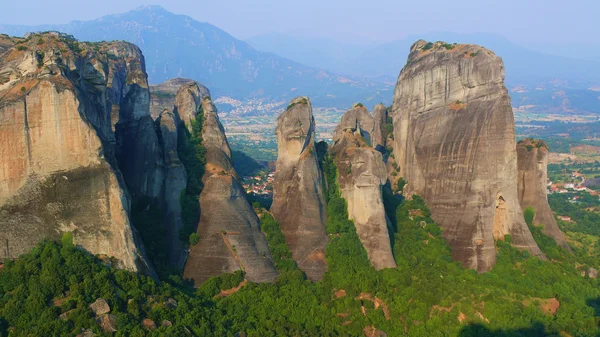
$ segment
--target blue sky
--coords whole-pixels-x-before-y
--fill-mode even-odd
[[[270,32],[288,33],[294,35],[328,37],[347,42],[354,40],[359,41],[383,42],[431,31],[451,31],[460,33],[481,32],[497,33],[522,44],[600,44],[600,24],[597,20],[600,13],[600,0],[462,0],[397,1],[389,0],[306,0],[302,1],[280,0],[195,0],[191,1],[171,0],[167,1],[151,0],[109,0],[95,1],[73,0],[34,0],[26,1],[0,0],[0,24],[23,24],[66,23],[72,20],[87,20],[110,14],[124,12],[143,5],[159,5],[175,13],[188,15],[198,20],[211,23],[242,39]]]

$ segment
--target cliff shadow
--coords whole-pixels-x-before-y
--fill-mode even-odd
[[[461,329],[457,336],[462,337],[478,337],[483,336],[498,337],[521,336],[525,337],[538,336],[559,336],[561,334],[547,331],[545,326],[539,322],[534,322],[532,327],[512,329],[503,329],[493,330],[481,324],[473,323],[475,324],[470,324]]]

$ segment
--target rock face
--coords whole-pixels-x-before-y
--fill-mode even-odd
[[[565,239],[564,235],[559,228],[548,203],[547,192],[547,184],[548,178],[547,173],[548,155],[549,151],[546,143],[540,140],[525,139],[518,142],[517,147],[518,169],[518,191],[519,201],[523,210],[528,207],[533,207],[536,213],[533,222],[534,225],[544,225],[542,232],[548,236],[554,238],[557,244],[567,249],[570,249]]]
[[[501,59],[490,51],[476,45],[451,45],[440,42],[433,44],[420,40],[412,46],[407,65],[400,73],[394,95],[393,115],[394,131],[394,155],[400,166],[401,176],[408,181],[404,195],[420,194],[431,208],[433,219],[442,226],[444,236],[451,246],[454,258],[468,267],[482,272],[490,270],[496,260],[495,239],[502,239],[510,233],[514,245],[538,256],[542,255],[525,223],[517,194],[517,162],[514,120],[507,89],[504,85],[504,67]]]
[[[143,120],[148,114],[148,90],[143,56],[136,46],[125,42],[102,43],[81,43],[58,33],[33,34],[27,39],[8,39],[10,47],[0,54],[0,243],[0,258],[14,258],[26,252],[43,238],[59,239],[66,232],[72,233],[74,243],[95,254],[103,254],[115,257],[120,267],[136,271],[151,271],[139,240],[129,221],[129,194],[116,158],[119,151],[115,130],[118,123]],[[153,180],[144,176],[144,181],[137,184],[145,193],[155,187]],[[150,125],[146,121],[137,123],[142,130]]]
[[[382,153],[385,152],[387,133],[385,129],[385,126],[387,122],[388,114],[387,108],[383,104],[379,104],[374,107],[373,113],[373,125],[372,146],[378,151]]]
[[[197,285],[210,277],[243,269],[247,279],[254,282],[271,282],[276,278],[277,274],[272,262],[266,239],[260,229],[259,219],[246,198],[245,192],[232,165],[231,152],[223,127],[219,121],[215,107],[208,97],[202,101],[203,126],[202,131],[203,144],[206,149],[206,171],[203,177],[204,186],[200,195],[201,214],[197,232],[200,239],[199,243],[192,247],[185,268],[184,277],[193,279]]]
[[[280,223],[283,234],[297,264],[307,275],[310,280],[320,280],[327,269],[324,252],[328,239],[326,232],[326,206],[323,190],[324,181],[323,174],[319,166],[315,145],[315,124],[310,100],[306,97],[299,97],[292,100],[286,111],[279,116],[276,131],[278,146],[278,154],[274,184],[273,203],[271,209],[273,216]]]
[[[172,110],[175,105],[175,102],[181,102],[188,99],[183,97],[177,99],[177,94],[182,93],[185,89],[182,88],[193,88],[189,92],[193,94],[196,93],[198,99],[194,100],[196,107],[196,113],[201,101],[205,97],[210,96],[209,90],[202,85],[192,80],[184,78],[174,78],[158,85],[150,85],[150,114],[154,119],[158,118],[164,109]]]
[[[347,130],[358,130],[369,146],[371,145],[374,131],[374,123],[373,118],[366,107],[359,103],[354,105],[352,109],[344,113],[340,122],[334,131],[333,139],[335,143],[341,139]]]
[[[386,216],[383,202],[382,187],[387,182],[387,171],[383,161],[382,154],[367,144],[361,135],[360,126],[356,129],[346,128],[342,136],[334,145],[332,150],[339,173],[338,180],[343,197],[348,201],[348,214],[354,222],[358,235],[367,252],[370,261],[377,270],[397,267],[392,252],[388,226],[389,221]],[[342,119],[346,121],[353,118],[353,110],[349,110]],[[359,124],[357,119],[355,125]]]

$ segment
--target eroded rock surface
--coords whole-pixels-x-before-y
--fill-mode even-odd
[[[147,115],[148,89],[143,56],[135,45],[123,42],[83,43],[58,33],[33,34],[29,39],[9,38],[8,46],[0,55],[0,243],[0,258],[14,258],[26,252],[43,238],[58,239],[66,232],[72,233],[74,243],[95,254],[102,254],[116,258],[118,267],[152,273],[136,233],[129,221],[129,194],[116,159],[117,143],[114,125],[125,120],[138,120]]]
[[[204,86],[192,80],[184,78],[175,78],[157,85],[150,85],[150,114],[156,120],[165,109],[172,111],[176,104],[176,102],[180,102],[178,107],[182,110],[192,109],[197,113],[201,100],[205,97],[211,96],[209,90]],[[186,100],[190,100],[186,105],[182,105]],[[188,92],[190,96],[185,96],[184,92]],[[181,97],[177,98],[178,93]],[[192,102],[193,100],[193,104],[188,104]]]
[[[525,139],[518,142],[517,146],[518,166],[518,186],[519,200],[523,211],[528,207],[532,207],[535,211],[535,216],[532,223],[537,226],[543,225],[542,232],[546,235],[553,238],[558,245],[570,250],[564,235],[560,230],[548,203],[547,192],[547,187],[548,177],[547,173],[548,157],[549,151],[546,143],[540,140]]]
[[[259,219],[246,198],[245,192],[232,165],[231,152],[223,127],[219,121],[215,106],[208,97],[202,100],[202,110],[204,121],[202,132],[203,144],[206,149],[206,171],[203,177],[204,186],[200,195],[201,214],[197,232],[200,239],[199,243],[192,247],[185,268],[184,277],[193,279],[197,285],[212,276],[233,272],[241,269],[245,271],[247,279],[254,282],[271,282],[276,278],[277,274],[272,262],[266,239],[260,229]]]
[[[538,256],[542,255],[525,223],[517,194],[517,161],[514,119],[508,93],[504,83],[504,68],[502,60],[492,52],[476,45],[452,45],[439,42],[431,44],[421,40],[412,45],[407,64],[400,74],[394,95],[393,115],[394,131],[394,155],[400,166],[400,175],[409,182],[405,189],[405,195],[419,194],[425,199],[432,212],[432,218],[444,228],[443,235],[451,246],[454,258],[470,268],[488,272],[496,262],[496,252],[494,241],[510,233],[514,245]]]
[[[366,107],[359,103],[354,105],[352,109],[344,113],[340,122],[334,130],[333,138],[334,142],[339,141],[343,136],[347,130],[354,130],[354,132],[358,132],[364,138],[368,145],[371,145],[374,131],[374,123],[373,118]]]
[[[278,146],[278,154],[274,184],[273,202],[271,212],[280,225],[294,259],[310,280],[320,280],[327,269],[324,252],[328,239],[326,232],[326,206],[323,190],[324,178],[319,166],[315,145],[315,124],[310,100],[306,97],[298,97],[292,100],[286,111],[279,116],[276,131]]]
[[[377,270],[397,267],[392,252],[388,226],[389,221],[386,216],[383,202],[382,187],[387,182],[387,171],[381,153],[368,145],[359,130],[346,128],[340,139],[335,143],[332,149],[338,171],[338,181],[343,197],[348,201],[348,214],[354,222],[358,235],[367,252],[370,261]],[[346,113],[351,113],[352,109]]]
[[[379,104],[374,107],[373,113],[373,125],[372,146],[378,151],[383,153],[385,152],[387,133],[385,129],[385,126],[387,122],[388,114],[387,108],[383,104]]]

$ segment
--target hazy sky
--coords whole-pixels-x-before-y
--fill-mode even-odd
[[[280,0],[166,0],[103,0],[99,1],[79,0],[0,0],[0,24],[23,24],[66,23],[72,20],[90,20],[104,15],[124,12],[143,5],[160,5],[176,14],[186,14],[200,21],[209,22],[242,39],[269,32],[279,32],[305,36],[323,36],[343,40],[361,39],[375,42],[396,40],[407,35],[436,31],[449,31],[461,33],[480,32],[495,32],[519,43],[561,43],[600,43],[600,0],[412,0],[408,1],[392,0],[306,0],[302,1]]]

